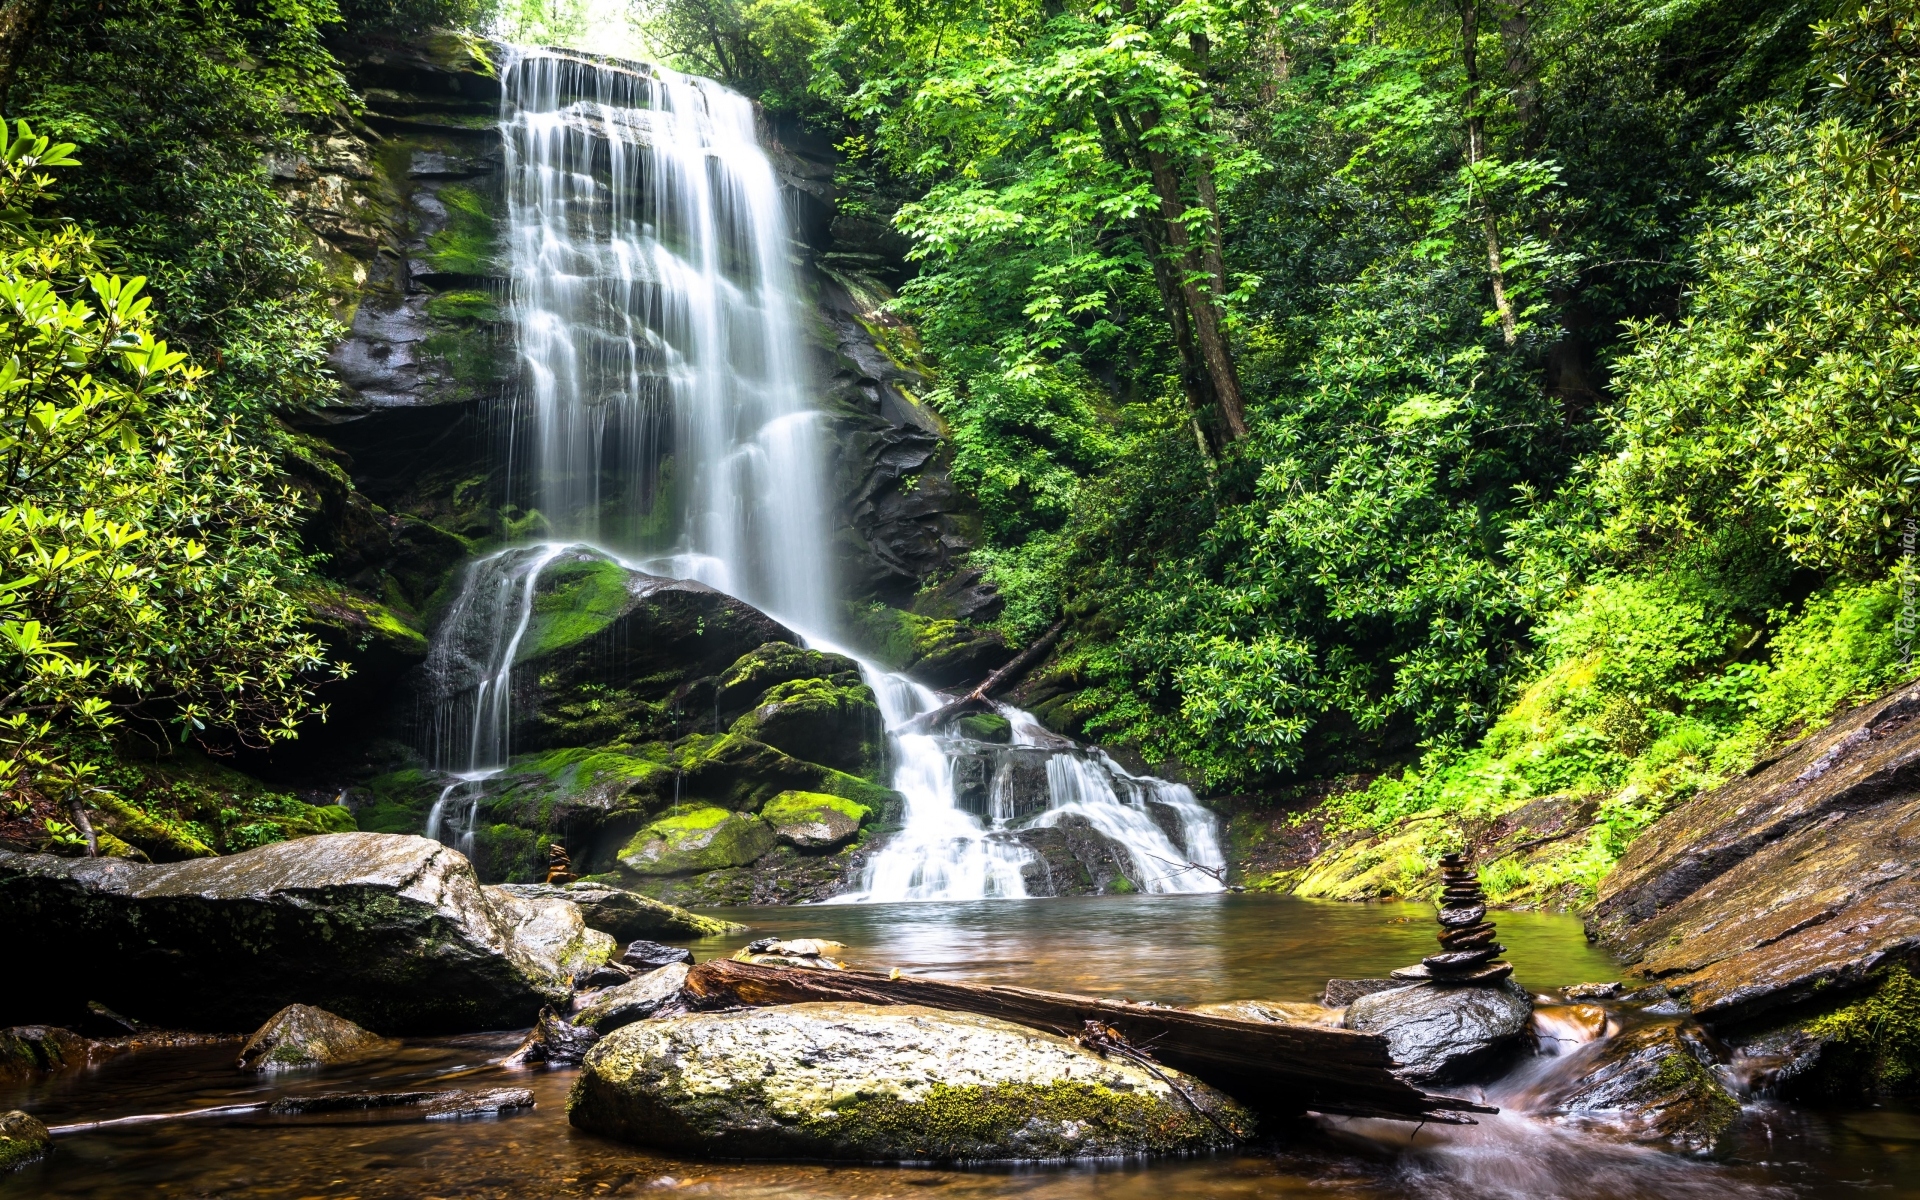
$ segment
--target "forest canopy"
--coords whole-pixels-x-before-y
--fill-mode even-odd
[[[915,271],[898,298],[939,372],[932,400],[954,432],[954,474],[980,503],[986,542],[973,553],[1008,600],[1002,628],[1018,641],[1068,617],[1064,663],[1085,729],[1232,790],[1358,773],[1348,815],[1360,821],[1570,789],[1614,794],[1623,838],[1676,798],[1741,766],[1778,737],[1912,673],[1895,622],[1911,548],[1915,459],[1913,17],[1902,4],[1456,0],[1275,6],[1206,0],[948,5],[890,0],[663,0],[655,27],[687,67],[719,74],[838,140],[856,196],[912,239]]]

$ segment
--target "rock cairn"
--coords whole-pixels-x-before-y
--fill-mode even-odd
[[[1424,958],[1420,964],[1391,972],[1396,979],[1479,984],[1495,983],[1511,974],[1512,965],[1497,958],[1506,948],[1494,941],[1496,925],[1484,919],[1487,911],[1483,892],[1475,874],[1459,854],[1447,854],[1442,859],[1444,892],[1437,918],[1442,930],[1437,936],[1442,953]]]
[[[549,864],[545,882],[549,884],[562,885],[575,881],[577,877],[571,871],[570,857],[564,845],[558,841],[549,845]]]

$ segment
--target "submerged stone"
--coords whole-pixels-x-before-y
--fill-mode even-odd
[[[1583,1123],[1597,1125],[1636,1141],[1661,1144],[1696,1153],[1710,1153],[1739,1114],[1739,1104],[1713,1072],[1714,1054],[1702,1032],[1689,1021],[1668,1021],[1638,1028],[1579,1050],[1588,1059],[1576,1082],[1550,1098],[1554,1111]]]
[[[47,1129],[40,1121],[23,1111],[13,1110],[0,1115],[0,1172],[9,1171],[44,1158],[52,1152],[52,1139]]]
[[[674,947],[643,939],[637,939],[627,945],[622,952],[619,960],[622,965],[644,971],[650,971],[671,964],[693,964],[694,957],[691,951],[683,947]]]
[[[1223,1148],[1252,1134],[1253,1121],[1243,1108],[1206,1085],[1164,1068],[1153,1072],[1115,1058],[1103,1058],[1073,1041],[993,1019],[908,1006],[805,1004],[727,1013],[694,1015],[625,1026],[594,1047],[568,1101],[569,1120],[581,1129],[667,1151],[720,1157],[959,1162],[1054,1160],[1190,1153]]]
[[[237,1065],[242,1069],[262,1071],[322,1066],[347,1061],[398,1045],[397,1041],[383,1038],[325,1010],[296,1003],[281,1010],[252,1035],[240,1052]]]
[[[1530,1026],[1531,1002],[1526,991],[1508,979],[1490,986],[1425,983],[1374,992],[1354,998],[1346,1009],[1345,1028],[1385,1036],[1399,1073],[1414,1083],[1455,1079],[1513,1049]]]

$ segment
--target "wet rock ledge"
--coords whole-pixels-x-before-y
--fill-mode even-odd
[[[276,843],[237,855],[161,865],[0,852],[0,910],[10,914],[10,984],[0,996],[0,1023],[40,1019],[97,1001],[139,1020],[185,1028],[250,1029],[291,1003],[316,1005],[385,1034],[434,1033],[525,1026],[545,1004],[565,1004],[575,970],[606,959],[615,946],[608,935],[585,927],[579,907],[564,900],[522,896],[480,884],[467,858],[434,841],[407,835],[345,833]]]

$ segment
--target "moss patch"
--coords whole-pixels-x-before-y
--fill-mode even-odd
[[[446,209],[448,219],[447,226],[427,239],[428,261],[436,272],[482,278],[499,273],[499,249],[496,217],[490,199],[478,190],[458,185],[449,185],[438,190],[437,197]]]
[[[749,864],[774,848],[774,832],[758,817],[711,806],[679,806],[641,830],[617,855],[624,870],[643,876],[688,875]]]
[[[543,569],[536,591],[532,618],[517,653],[516,662],[534,659],[586,641],[602,632],[631,606],[632,598],[628,588],[629,572],[618,564],[600,557],[564,555]]]
[[[883,1095],[836,1101],[832,1109],[801,1122],[810,1134],[854,1153],[879,1147],[905,1158],[939,1161],[981,1161],[1010,1157],[1008,1148],[1018,1146],[1021,1158],[1068,1158],[1086,1154],[1090,1146],[1131,1148],[1134,1153],[1171,1154],[1225,1146],[1231,1139],[1207,1119],[1169,1097],[1120,1091],[1100,1085],[1061,1081],[1045,1084],[1006,1083],[988,1087],[933,1084],[916,1102]],[[1215,1117],[1236,1137],[1250,1136],[1252,1124],[1228,1112]]]
[[[848,817],[857,823],[865,823],[872,815],[872,810],[854,801],[830,794],[794,790],[781,793],[765,805],[761,811],[762,819],[774,824],[782,824],[811,820],[823,809]]]
[[[1911,1092],[1920,1091],[1920,984],[1905,966],[1890,969],[1872,994],[1806,1024],[1807,1033],[1826,1040],[1818,1070],[1825,1091],[1836,1095]]]

